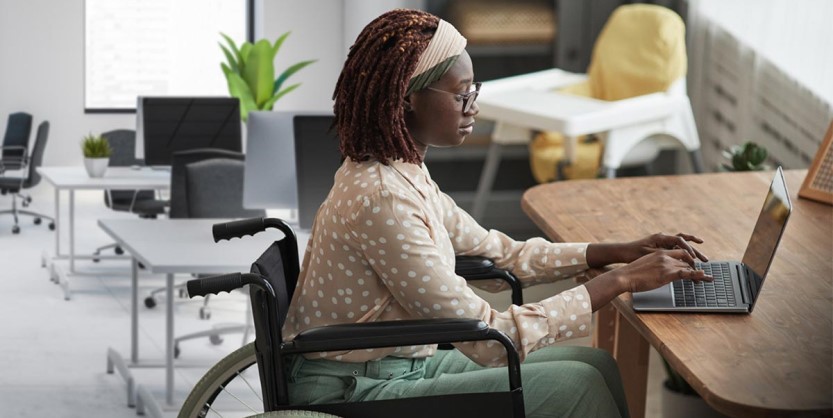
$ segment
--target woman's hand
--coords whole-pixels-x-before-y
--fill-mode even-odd
[[[707,257],[691,246],[689,242],[700,244],[704,241],[694,236],[682,233],[673,236],[660,233],[656,233],[642,239],[626,243],[612,243],[592,244],[588,245],[586,256],[587,262],[590,267],[599,267],[616,263],[630,263],[644,256],[663,249],[681,249],[685,251],[693,258],[708,261]]]
[[[590,296],[593,311],[605,305],[624,291],[636,292],[652,290],[675,280],[684,279],[712,281],[713,277],[707,275],[701,270],[694,269],[694,258],[689,251],[680,248],[668,250],[655,248],[647,254],[624,266],[607,272],[589,281],[585,285]]]
[[[707,257],[688,243],[691,242],[702,244],[703,240],[695,236],[683,233],[679,233],[673,236],[660,233],[656,233],[642,239],[623,244],[625,248],[623,252],[624,257],[621,262],[629,263],[646,255],[664,249],[681,249],[688,253],[692,259],[699,259],[704,262],[708,261]]]
[[[696,281],[712,281],[713,277],[706,275],[704,271],[694,269],[694,259],[688,250],[678,248],[673,250],[657,249],[642,257],[618,269],[623,278],[626,290],[632,292],[638,292],[652,290],[662,286],[675,280],[688,279]]]

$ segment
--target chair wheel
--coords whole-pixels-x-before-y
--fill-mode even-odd
[[[144,303],[147,308],[151,309],[155,307],[156,306],[156,302],[154,298],[151,296],[149,296],[145,298]]]
[[[210,335],[209,337],[209,341],[210,341],[212,345],[221,345],[224,340],[218,335]]]
[[[124,254],[124,250],[121,247],[117,246],[116,246],[114,250],[115,254],[119,255],[123,255]]]
[[[19,234],[20,232],[20,227],[16,225],[12,227],[12,233],[15,234]]]
[[[22,207],[24,207],[24,208],[29,206],[29,202],[27,200],[23,200],[21,203]]]
[[[201,307],[199,311],[199,315],[200,319],[207,320],[211,318],[211,312],[209,308],[205,307]]]
[[[38,217],[35,217],[33,221],[35,225],[40,225],[42,223],[42,219]]]
[[[48,226],[49,229],[54,231],[55,229],[55,224],[54,222],[50,222],[50,224]]]
[[[174,358],[178,358],[180,354],[180,349],[178,344],[175,344],[174,347]]]
[[[139,268],[141,269],[145,269],[145,267],[143,263],[139,262],[137,263]]]
[[[32,200],[31,196],[28,196],[22,201],[26,203],[24,204],[28,206],[29,202],[30,204]]]
[[[181,298],[185,298],[188,296],[185,288],[179,288],[178,291],[178,297]]]

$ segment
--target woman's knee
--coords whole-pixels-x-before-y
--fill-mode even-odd
[[[593,365],[580,361],[557,361],[553,362],[532,364],[522,370],[525,402],[527,409],[527,417],[568,417],[573,416],[600,417],[619,416],[618,408],[601,372]]]

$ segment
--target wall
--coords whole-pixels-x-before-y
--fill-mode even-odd
[[[48,119],[51,129],[44,165],[73,165],[81,163],[80,138],[89,132],[102,132],[110,129],[135,127],[135,114],[83,114],[84,68],[84,0],[0,0],[0,120],[0,131],[5,129],[7,114],[19,111],[31,113],[37,123]],[[293,31],[277,56],[276,67],[280,72],[290,64],[306,59],[319,59],[316,63],[296,74],[290,81],[303,83],[299,89],[281,99],[275,110],[304,110],[331,111],[333,89],[348,49],[363,26],[383,11],[398,7],[420,7],[422,0],[258,0],[257,9],[262,11],[256,26],[257,36],[274,40],[286,31]]]
[[[50,122],[50,135],[45,157],[45,165],[81,164],[80,139],[90,131],[98,132],[135,125],[135,117],[131,115],[85,115],[83,111],[83,67],[84,63],[83,46],[83,0],[0,0],[0,91],[0,129],[5,130],[7,114],[23,110],[33,115],[35,125],[46,119]]]

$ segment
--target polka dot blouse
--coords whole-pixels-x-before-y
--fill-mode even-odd
[[[317,213],[302,265],[298,285],[292,300],[282,333],[288,341],[305,329],[332,324],[432,318],[476,318],[507,334],[514,342],[522,359],[529,353],[563,339],[588,335],[591,319],[590,298],[584,286],[579,286],[538,302],[514,306],[500,313],[468,287],[473,284],[489,291],[501,291],[507,286],[501,280],[468,283],[455,274],[455,255],[473,255],[491,258],[499,268],[510,270],[526,286],[571,277],[587,269],[585,256],[587,243],[552,243],[540,238],[518,242],[498,231],[483,229],[448,196],[440,191],[424,166],[396,161],[386,166],[375,161],[357,162],[347,159],[336,173],[333,188]],[[427,357],[435,353],[436,345],[427,345],[321,353],[309,356],[349,362],[371,361],[387,356],[406,357]],[[505,365],[504,347],[492,341],[456,344],[461,352],[482,366]]]

